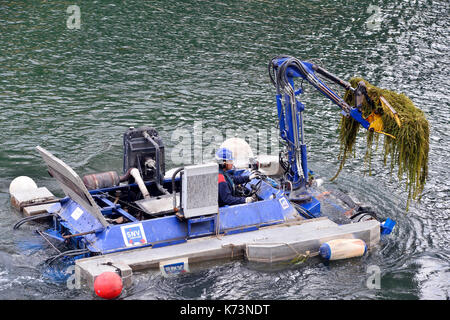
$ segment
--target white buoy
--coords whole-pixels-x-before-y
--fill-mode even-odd
[[[9,190],[12,206],[24,212],[28,216],[38,214],[47,211],[54,203],[47,203],[56,199],[54,195],[44,187],[38,187],[34,180],[26,176],[19,176],[10,183]]]
[[[232,153],[234,160],[234,164],[235,168],[240,169],[247,169],[249,166],[249,159],[254,157],[252,150],[250,146],[244,139],[238,138],[229,138],[220,145],[220,148],[226,148],[233,152]]]
[[[13,195],[17,193],[22,192],[29,190],[33,190],[38,189],[38,187],[34,180],[29,177],[25,176],[19,176],[14,179],[10,184],[9,188],[9,192],[12,196]]]
[[[180,169],[180,167],[177,167],[173,168],[165,172],[164,179],[164,180],[168,179],[172,179],[172,177],[175,171],[179,169]],[[175,178],[180,178],[180,172],[177,173]]]
[[[337,260],[355,257],[359,257],[364,255],[367,250],[367,246],[363,240],[359,239],[336,239],[325,242],[321,245],[319,249],[319,254],[324,258],[328,260]]]
[[[270,155],[258,155],[257,157],[257,161],[259,164],[259,170],[265,175],[270,176],[274,176],[281,175],[283,172],[282,168],[280,165],[279,161],[279,157],[277,154],[276,156]]]

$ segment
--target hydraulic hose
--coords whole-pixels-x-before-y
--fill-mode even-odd
[[[14,230],[18,229],[22,224],[35,220],[53,216],[55,214],[46,212],[46,213],[39,214],[27,217],[24,218],[18,221],[13,227]]]
[[[176,170],[172,176],[172,186],[173,204],[173,208],[175,209],[177,208],[176,195],[175,179],[177,174],[185,169],[182,167]],[[180,200],[181,202],[181,198],[180,196]]]
[[[69,250],[48,258],[45,262],[50,265],[53,264],[54,261],[63,257],[70,257],[87,254],[91,252],[90,251],[89,249],[76,249],[74,250]]]

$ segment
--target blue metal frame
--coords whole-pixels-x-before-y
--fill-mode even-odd
[[[283,223],[289,220],[301,218],[296,210],[287,199],[283,193],[263,181],[258,195],[262,200],[254,203],[221,207],[218,214],[181,220],[173,215],[139,221],[132,217],[131,222],[115,225],[111,224],[105,228],[90,214],[74,201],[67,197],[63,199],[52,208],[52,212],[58,212],[53,228],[48,230],[47,234],[58,240],[63,240],[62,234],[76,234],[93,231],[93,233],[70,238],[74,247],[86,247],[93,253],[98,253],[102,254],[148,246],[158,247],[185,242],[190,239],[217,234],[230,234],[255,230],[265,226]],[[99,203],[102,214],[107,216],[117,212],[125,216],[129,215],[116,204],[101,196],[101,192],[93,190],[93,194]],[[136,231],[143,230],[144,234],[139,236],[146,240],[137,246],[131,246],[126,243],[125,231],[129,226],[134,227]]]

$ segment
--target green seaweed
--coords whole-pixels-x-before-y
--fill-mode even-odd
[[[400,181],[406,174],[406,189],[408,193],[407,210],[411,199],[419,199],[425,185],[428,175],[429,131],[429,124],[423,112],[415,106],[411,100],[405,95],[388,90],[379,88],[360,78],[353,78],[349,81],[354,89],[360,81],[364,81],[367,87],[368,96],[374,101],[375,108],[381,107],[380,96],[384,97],[397,112],[401,121],[401,127],[396,123],[390,112],[382,113],[383,131],[397,137],[384,136],[383,153],[383,163],[386,167],[390,157],[390,173],[397,167],[397,176]],[[352,155],[360,125],[350,117],[343,116],[339,127],[340,155],[340,165],[336,174],[331,180],[336,179],[348,158]],[[364,159],[369,168],[369,175],[371,166],[374,136],[378,146],[379,134],[367,131],[367,149]],[[344,99],[350,106],[354,106],[354,93],[348,89],[345,94]],[[365,100],[362,107],[362,114],[365,119],[373,111]]]

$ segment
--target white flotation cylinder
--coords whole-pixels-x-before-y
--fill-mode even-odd
[[[367,246],[363,240],[359,239],[336,239],[325,242],[321,245],[319,249],[319,254],[324,258],[328,260],[338,260],[343,259],[363,256],[367,250]]]
[[[230,138],[223,142],[220,146],[220,148],[226,148],[230,150],[234,159],[234,164],[235,168],[240,169],[248,169],[249,165],[250,159],[254,157],[252,150],[250,146],[244,139],[238,138]]]
[[[25,176],[21,176],[17,177],[10,183],[9,190],[10,195],[14,195],[17,193],[23,192],[25,191],[38,189],[38,187],[34,180],[29,177]]]

